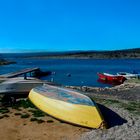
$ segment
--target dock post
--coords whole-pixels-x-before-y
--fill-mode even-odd
[[[27,79],[27,76],[25,72],[24,77],[24,79]]]

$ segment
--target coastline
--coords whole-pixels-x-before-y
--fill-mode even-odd
[[[121,60],[126,59],[131,59],[129,60],[134,59],[140,59],[140,57],[135,57],[137,58],[133,57],[127,57],[117,58],[113,57],[115,58],[111,57],[112,58],[108,57],[103,57],[105,58],[101,57],[79,57],[81,56],[76,57],[66,56],[67,57],[59,56],[47,56],[43,57],[27,57],[22,59],[43,59],[41,60],[46,59],[80,59],[78,60],[83,59],[87,59],[91,60],[89,59],[101,60],[110,59],[115,60],[119,59],[119,60],[123,59]]]
[[[77,86],[65,86],[69,88],[78,90],[84,92],[82,93],[92,98],[93,97],[97,96],[98,97],[103,97],[108,98],[121,100],[136,101],[140,101],[140,93],[139,95],[140,87],[140,83],[130,82],[131,81],[127,81],[122,84],[117,86],[111,87],[99,88],[101,87],[95,87],[81,86],[83,87]]]
[[[88,51],[74,51],[58,52],[44,52],[32,53],[34,52],[28,53],[28,56],[26,56],[22,57],[25,59],[30,59],[28,58],[33,59],[140,59],[140,48],[135,48],[137,49],[130,49],[120,50],[104,51],[92,51],[94,50]]]
[[[130,139],[138,139],[140,135],[139,134],[140,126],[139,128],[140,118],[140,110],[139,112],[140,104],[139,92],[140,90],[140,83],[130,82],[128,81],[123,84],[115,87],[107,88],[83,87],[68,87],[72,89],[76,89],[81,91],[95,101],[98,105],[109,127],[107,130],[94,129],[90,129],[65,123],[55,119],[48,115],[43,113],[34,107],[29,103],[27,99],[22,99],[18,101],[22,102],[17,106],[5,108],[5,113],[3,108],[1,106],[0,113],[0,124],[1,122],[0,130],[0,134],[3,139],[32,139],[46,139],[46,135],[50,140],[60,140],[64,139],[73,140],[77,139],[86,140],[86,139],[93,140],[93,139],[97,140],[110,139],[108,138],[117,139],[122,139],[127,138],[128,135]]]

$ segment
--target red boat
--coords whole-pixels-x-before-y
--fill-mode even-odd
[[[126,79],[126,78],[122,76],[116,75],[105,73],[97,73],[99,77],[100,80],[108,82],[117,83],[123,83]]]

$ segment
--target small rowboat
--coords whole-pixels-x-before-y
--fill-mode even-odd
[[[99,79],[109,82],[120,83],[120,84],[124,82],[126,79],[124,76],[118,75],[114,75],[106,73],[97,73],[99,77]]]
[[[32,89],[29,94],[29,98],[34,105],[44,112],[56,118],[64,121],[67,122],[78,125],[91,128],[105,128],[106,126],[103,118],[95,102],[94,102],[88,97],[76,91],[65,88],[47,85],[42,85],[44,86],[37,87]]]
[[[4,95],[9,95],[9,96],[13,95],[26,94],[28,95],[31,89],[37,86],[43,85],[45,82],[40,80],[36,78],[30,77],[26,77],[26,79],[23,78],[25,77],[17,77],[15,78],[7,78],[3,81],[0,84],[0,96],[1,94]]]

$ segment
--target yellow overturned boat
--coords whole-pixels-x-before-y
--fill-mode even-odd
[[[93,128],[105,128],[106,126],[103,118],[95,102],[94,102],[88,97],[76,91],[65,88],[55,86],[47,85],[42,85],[44,86],[37,87],[32,89],[29,94],[29,98],[34,105],[41,110],[54,117],[61,120],[74,124],[86,127]]]

